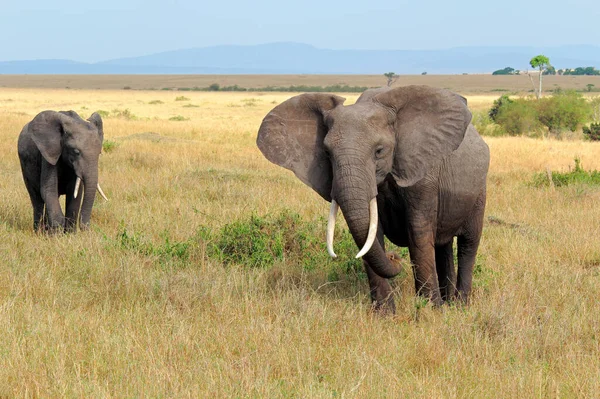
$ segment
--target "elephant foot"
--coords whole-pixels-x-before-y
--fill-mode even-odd
[[[371,310],[375,313],[382,316],[395,315],[396,311],[394,299],[391,296],[381,301],[376,300],[372,302]]]

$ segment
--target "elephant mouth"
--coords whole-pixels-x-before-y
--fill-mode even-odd
[[[77,176],[75,185],[73,197],[76,198],[77,198],[81,183],[82,179],[78,176]],[[97,190],[104,200],[108,201],[108,199],[101,188],[98,182],[97,184]]]
[[[369,206],[369,228],[366,241],[361,249],[354,258],[360,258],[366,254],[371,248],[376,238],[378,225],[378,209],[376,196],[370,200]],[[335,226],[336,219],[339,208],[339,206],[336,201],[332,198],[328,221],[327,232],[326,236],[327,248],[329,255],[333,258],[337,257],[333,249],[333,245]]]

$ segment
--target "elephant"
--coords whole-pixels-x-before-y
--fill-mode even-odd
[[[88,229],[96,190],[107,200],[98,182],[98,166],[103,140],[103,123],[99,113],[94,113],[85,121],[75,111],[42,111],[23,127],[18,139],[18,153],[23,177],[33,208],[33,225],[35,230],[47,229],[53,232],[74,232],[79,218],[80,229]],[[58,196],[66,194],[66,209],[63,215]]]
[[[320,93],[297,95],[276,106],[264,118],[258,132],[257,145],[268,160],[289,170],[331,204],[326,237],[328,253],[334,258],[333,241],[336,214],[340,208],[359,251],[357,258],[362,257],[368,279],[373,309],[385,313],[396,313],[392,289],[388,280],[400,273],[401,267],[395,255],[385,252],[384,236],[397,246],[408,247],[414,277],[416,293],[438,306],[448,301],[467,303],[471,292],[473,268],[481,236],[486,199],[486,179],[489,166],[489,148],[471,123],[471,116],[466,99],[450,91],[426,86],[405,86],[394,88],[386,87],[366,90],[353,105],[343,106],[345,99],[336,95]],[[453,238],[457,237],[458,268],[454,269]]]

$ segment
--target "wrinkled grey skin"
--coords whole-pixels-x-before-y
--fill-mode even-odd
[[[343,106],[344,98],[328,94],[305,94],[294,97],[277,106],[263,119],[256,143],[267,159],[294,172],[297,177],[328,201],[334,199],[339,205],[355,241],[359,248],[363,246],[368,232],[370,199],[377,197],[379,223],[376,241],[363,259],[369,281],[371,296],[376,310],[395,312],[391,287],[387,279],[396,275],[401,269],[385,255],[384,235],[394,244],[409,248],[417,293],[428,298],[437,305],[447,300],[457,299],[467,302],[471,289],[473,265],[481,234],[486,198],[486,177],[489,164],[489,149],[470,122],[471,118],[465,99],[449,91],[425,86],[371,89],[364,92],[354,105]],[[458,237],[458,276],[453,261],[453,237]]]
[[[101,117],[96,113],[92,114],[88,120],[83,120],[75,111],[43,111],[22,128],[18,141],[18,152],[23,176],[33,207],[34,229],[45,228],[55,232],[65,230],[71,232],[75,230],[78,217],[80,215],[80,228],[84,229],[89,226],[98,180],[98,162],[103,140],[103,125]],[[82,179],[77,198],[73,198],[77,175]],[[66,211],[64,215],[59,202],[59,196],[66,194]],[[45,217],[43,226],[44,204],[45,206]]]

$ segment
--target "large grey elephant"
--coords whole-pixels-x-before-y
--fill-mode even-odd
[[[98,183],[98,163],[103,141],[103,123],[99,114],[93,113],[88,120],[84,120],[75,111],[43,111],[26,124],[19,135],[18,150],[24,181],[33,206],[34,229],[45,227],[55,232],[64,230],[75,231],[77,220],[80,215],[80,226],[83,230],[89,226],[96,190],[106,199]],[[66,193],[66,212],[63,214],[58,197]],[[45,207],[44,225],[42,223]]]
[[[293,171],[299,179],[312,188],[331,205],[327,234],[327,249],[334,258],[333,233],[338,206],[341,209],[356,243],[361,249],[356,257],[363,257],[375,309],[387,312],[396,311],[388,279],[400,273],[399,265],[384,251],[384,235],[397,246],[408,247],[413,268],[417,293],[428,298],[436,305],[455,298],[467,302],[471,290],[473,266],[481,235],[486,198],[486,179],[489,163],[489,149],[470,122],[471,116],[464,98],[449,91],[425,86],[406,87],[371,89],[364,92],[354,105],[343,106],[344,98],[329,94],[304,94],[293,97],[277,106],[264,118],[258,134],[257,145],[269,161]],[[456,235],[458,248],[458,277],[454,266],[453,242]]]

